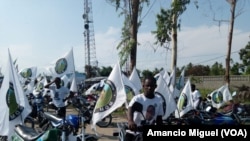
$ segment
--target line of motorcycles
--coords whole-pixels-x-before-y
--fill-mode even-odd
[[[77,114],[67,114],[65,118],[61,118],[50,112],[44,110],[45,101],[42,92],[38,92],[40,93],[35,93],[28,95],[28,99],[32,107],[32,111],[26,119],[27,124],[21,125],[22,124],[16,125],[14,130],[15,132],[11,139],[13,141],[54,141],[97,141],[98,137],[97,136],[85,133],[86,124],[90,124],[92,116],[93,111],[97,100],[99,95],[91,95],[85,96],[81,95],[77,95],[72,99],[71,104],[78,112]],[[108,127],[112,122],[112,115],[110,114],[101,121],[97,123],[97,126],[102,127]],[[40,126],[40,131],[33,127]]]
[[[172,114],[165,120],[164,121],[164,125],[236,125],[234,126],[241,125],[250,125],[250,113],[249,109],[247,109],[245,105],[235,104],[234,104],[230,110],[226,112],[218,112],[217,109],[209,105],[202,110],[191,110],[184,115],[183,117],[179,118],[175,118],[174,114]],[[126,129],[128,129],[128,125],[127,122],[119,122],[121,123],[117,123],[117,128],[119,129],[112,134],[117,137],[119,141],[124,141],[126,133]],[[139,141],[143,140],[141,134],[138,134],[133,141]],[[133,109],[138,112],[141,112],[141,108],[137,108],[142,106],[138,105],[131,108],[135,107],[137,107]]]
[[[191,110],[184,115],[183,117],[179,118],[175,118],[174,115],[172,115],[167,119],[165,120],[166,124],[172,125],[174,124],[181,125],[195,125],[193,124],[200,125],[249,125],[250,123],[250,111],[248,111],[244,105],[238,104],[234,104],[229,107],[231,107],[230,110],[224,111],[223,110],[219,111],[215,108],[210,105],[209,105],[203,109],[205,110]]]

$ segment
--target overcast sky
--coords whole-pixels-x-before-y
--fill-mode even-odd
[[[84,72],[85,58],[84,33],[84,21],[82,17],[84,6],[83,0],[0,0],[0,67],[4,70],[7,60],[7,50],[10,49],[13,60],[16,59],[20,69],[35,66],[41,69],[47,66],[52,62],[66,53],[73,47],[76,71]],[[181,17],[181,29],[178,33],[178,52],[177,67],[181,67],[191,62],[194,64],[211,65],[217,62],[224,64],[228,46],[228,41],[229,23],[227,22],[230,18],[230,7],[226,0],[199,0],[199,7],[197,10],[192,1],[185,12]],[[99,67],[104,66],[112,66],[118,61],[118,53],[116,47],[121,38],[121,29],[123,25],[123,17],[118,15],[114,7],[104,0],[92,0],[92,7],[95,39],[96,51],[96,57]],[[169,8],[170,0],[151,0],[150,6],[145,7],[141,17],[142,21],[142,25],[139,29],[138,38],[139,45],[137,51],[137,69],[143,70],[147,69],[152,70],[155,68],[162,68],[170,70],[171,66],[171,50],[154,45],[155,39],[151,32],[156,29],[155,20],[156,22],[156,14],[160,11],[160,7]],[[239,50],[245,47],[250,40],[250,19],[249,15],[250,11],[250,1],[246,0],[241,0],[237,7],[238,12],[242,8],[242,13],[236,18],[235,22],[232,45],[232,53],[231,57],[235,62],[239,62]],[[218,20],[224,20],[219,24]]]

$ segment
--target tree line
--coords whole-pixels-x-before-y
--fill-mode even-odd
[[[184,68],[185,70],[185,76],[209,76],[224,75],[226,71],[226,69],[221,62],[217,62],[217,60],[213,65],[209,66],[209,65],[194,64],[190,62],[190,63],[185,66],[181,67],[182,68],[177,67],[176,70],[176,76],[179,76]],[[250,40],[247,45],[239,51],[240,62],[234,62],[231,58],[231,62],[230,60],[232,66],[230,69],[230,74],[233,75],[249,75],[250,73]],[[97,68],[97,70],[98,72],[96,76],[109,76],[110,72],[112,71],[112,67],[110,66],[103,66],[99,68]],[[143,77],[149,74],[155,75],[156,74],[160,72],[164,68],[156,68],[153,70],[137,70],[141,77]]]

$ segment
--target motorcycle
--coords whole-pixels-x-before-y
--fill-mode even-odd
[[[133,132],[135,133],[132,141],[143,141],[143,134],[142,136],[143,126],[146,125],[147,125],[144,114],[142,112],[143,106],[139,103],[137,102],[136,101],[132,107],[132,110],[137,112],[141,114],[144,119],[144,120],[141,121],[141,126],[137,126],[136,131]],[[117,136],[119,141],[124,141],[125,139],[126,134],[127,134],[126,130],[130,129],[128,127],[128,123],[126,122],[120,122],[122,123],[117,123],[118,131],[113,132],[113,136]]]
[[[53,141],[60,141],[61,139],[61,135],[62,133],[60,129],[55,128],[45,131],[39,132],[33,128],[25,126],[26,125],[19,124],[15,126],[14,131],[14,135],[11,136],[11,140],[14,141]]]
[[[12,141],[48,141],[52,140],[59,141],[67,141],[67,136],[70,131],[69,125],[62,119],[55,116],[50,113],[46,112],[43,113],[44,119],[45,119],[49,121],[47,125],[46,123],[46,128],[43,128],[43,130],[39,130],[39,131],[34,128],[30,127],[20,124],[16,125],[16,126],[14,129],[14,134],[12,137]]]
[[[98,138],[94,136],[89,134],[85,134],[85,130],[86,129],[82,128],[82,130],[79,134],[76,132],[74,132],[73,128],[70,122],[69,121],[52,114],[48,112],[44,112],[44,117],[49,121],[43,131],[39,132],[36,129],[19,124],[14,128],[15,133],[12,137],[12,141],[60,141],[96,141],[99,139]],[[82,123],[81,127],[84,127],[84,118],[82,118]]]
[[[45,113],[45,118],[48,119],[49,119],[50,123],[47,129],[49,129],[49,127],[56,128],[54,127],[61,129],[65,134],[66,141],[97,141],[98,139],[98,137],[93,135],[87,134],[85,133],[86,123],[85,125],[86,116],[83,112],[80,116],[72,115],[73,114],[67,115],[65,119],[60,118],[54,115],[49,113]],[[77,123],[77,129],[75,125],[75,124]],[[81,130],[79,133],[79,129]]]
[[[91,122],[92,117],[95,106],[97,99],[97,97],[89,95],[88,96],[78,95],[72,99],[72,104],[75,109],[79,112],[77,113],[84,113],[86,119],[85,122],[86,124],[90,124]],[[104,118],[100,121],[95,124],[98,126],[104,128],[110,126],[112,122],[112,115],[110,114]],[[82,114],[77,114],[80,115]],[[80,117],[79,118],[80,120]]]
[[[44,99],[42,95],[42,93],[43,91],[38,90],[34,90],[33,92],[28,95],[28,99],[29,103],[32,108],[32,110],[29,116],[30,117],[31,117],[36,121],[39,123],[43,120],[44,116],[43,118],[44,106],[43,107],[44,103]]]
[[[240,120],[238,116],[237,115],[234,110],[228,111],[225,113],[219,112],[212,107],[213,106],[209,106],[204,110],[191,110],[182,117],[182,118],[186,119],[187,123],[190,125],[198,124],[199,125],[238,125],[240,124]]]

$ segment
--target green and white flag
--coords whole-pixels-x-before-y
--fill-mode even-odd
[[[64,75],[69,74],[73,74],[75,71],[74,60],[73,51],[73,47],[70,51],[61,57],[59,58],[48,67],[48,69],[51,74],[54,78],[57,77],[62,77]]]
[[[0,112],[1,110],[0,119],[0,135],[3,136],[8,136],[9,141],[14,132],[14,129],[15,125],[24,123],[24,119],[28,116],[31,111],[31,108],[28,102],[26,95],[24,95],[24,92],[19,79],[18,73],[14,66],[11,55],[9,49],[8,52],[8,56],[7,69],[5,74],[4,72],[4,77],[2,85],[0,91]]]
[[[215,90],[210,94],[212,103],[213,108],[214,107],[219,108],[224,104],[230,100],[232,100],[232,96],[228,88],[228,85],[226,84],[224,85],[219,88]]]
[[[126,99],[126,94],[123,82],[119,63],[117,63],[112,70],[107,80],[106,80],[102,90],[95,106],[95,107],[92,118],[92,129],[96,129],[95,127],[97,122],[102,120],[105,117],[110,114],[125,103]]]
[[[177,104],[177,110],[175,112],[175,117],[178,118],[182,117],[184,115],[191,110],[194,109],[193,104],[192,97],[191,84],[189,78],[183,89],[179,97]]]

